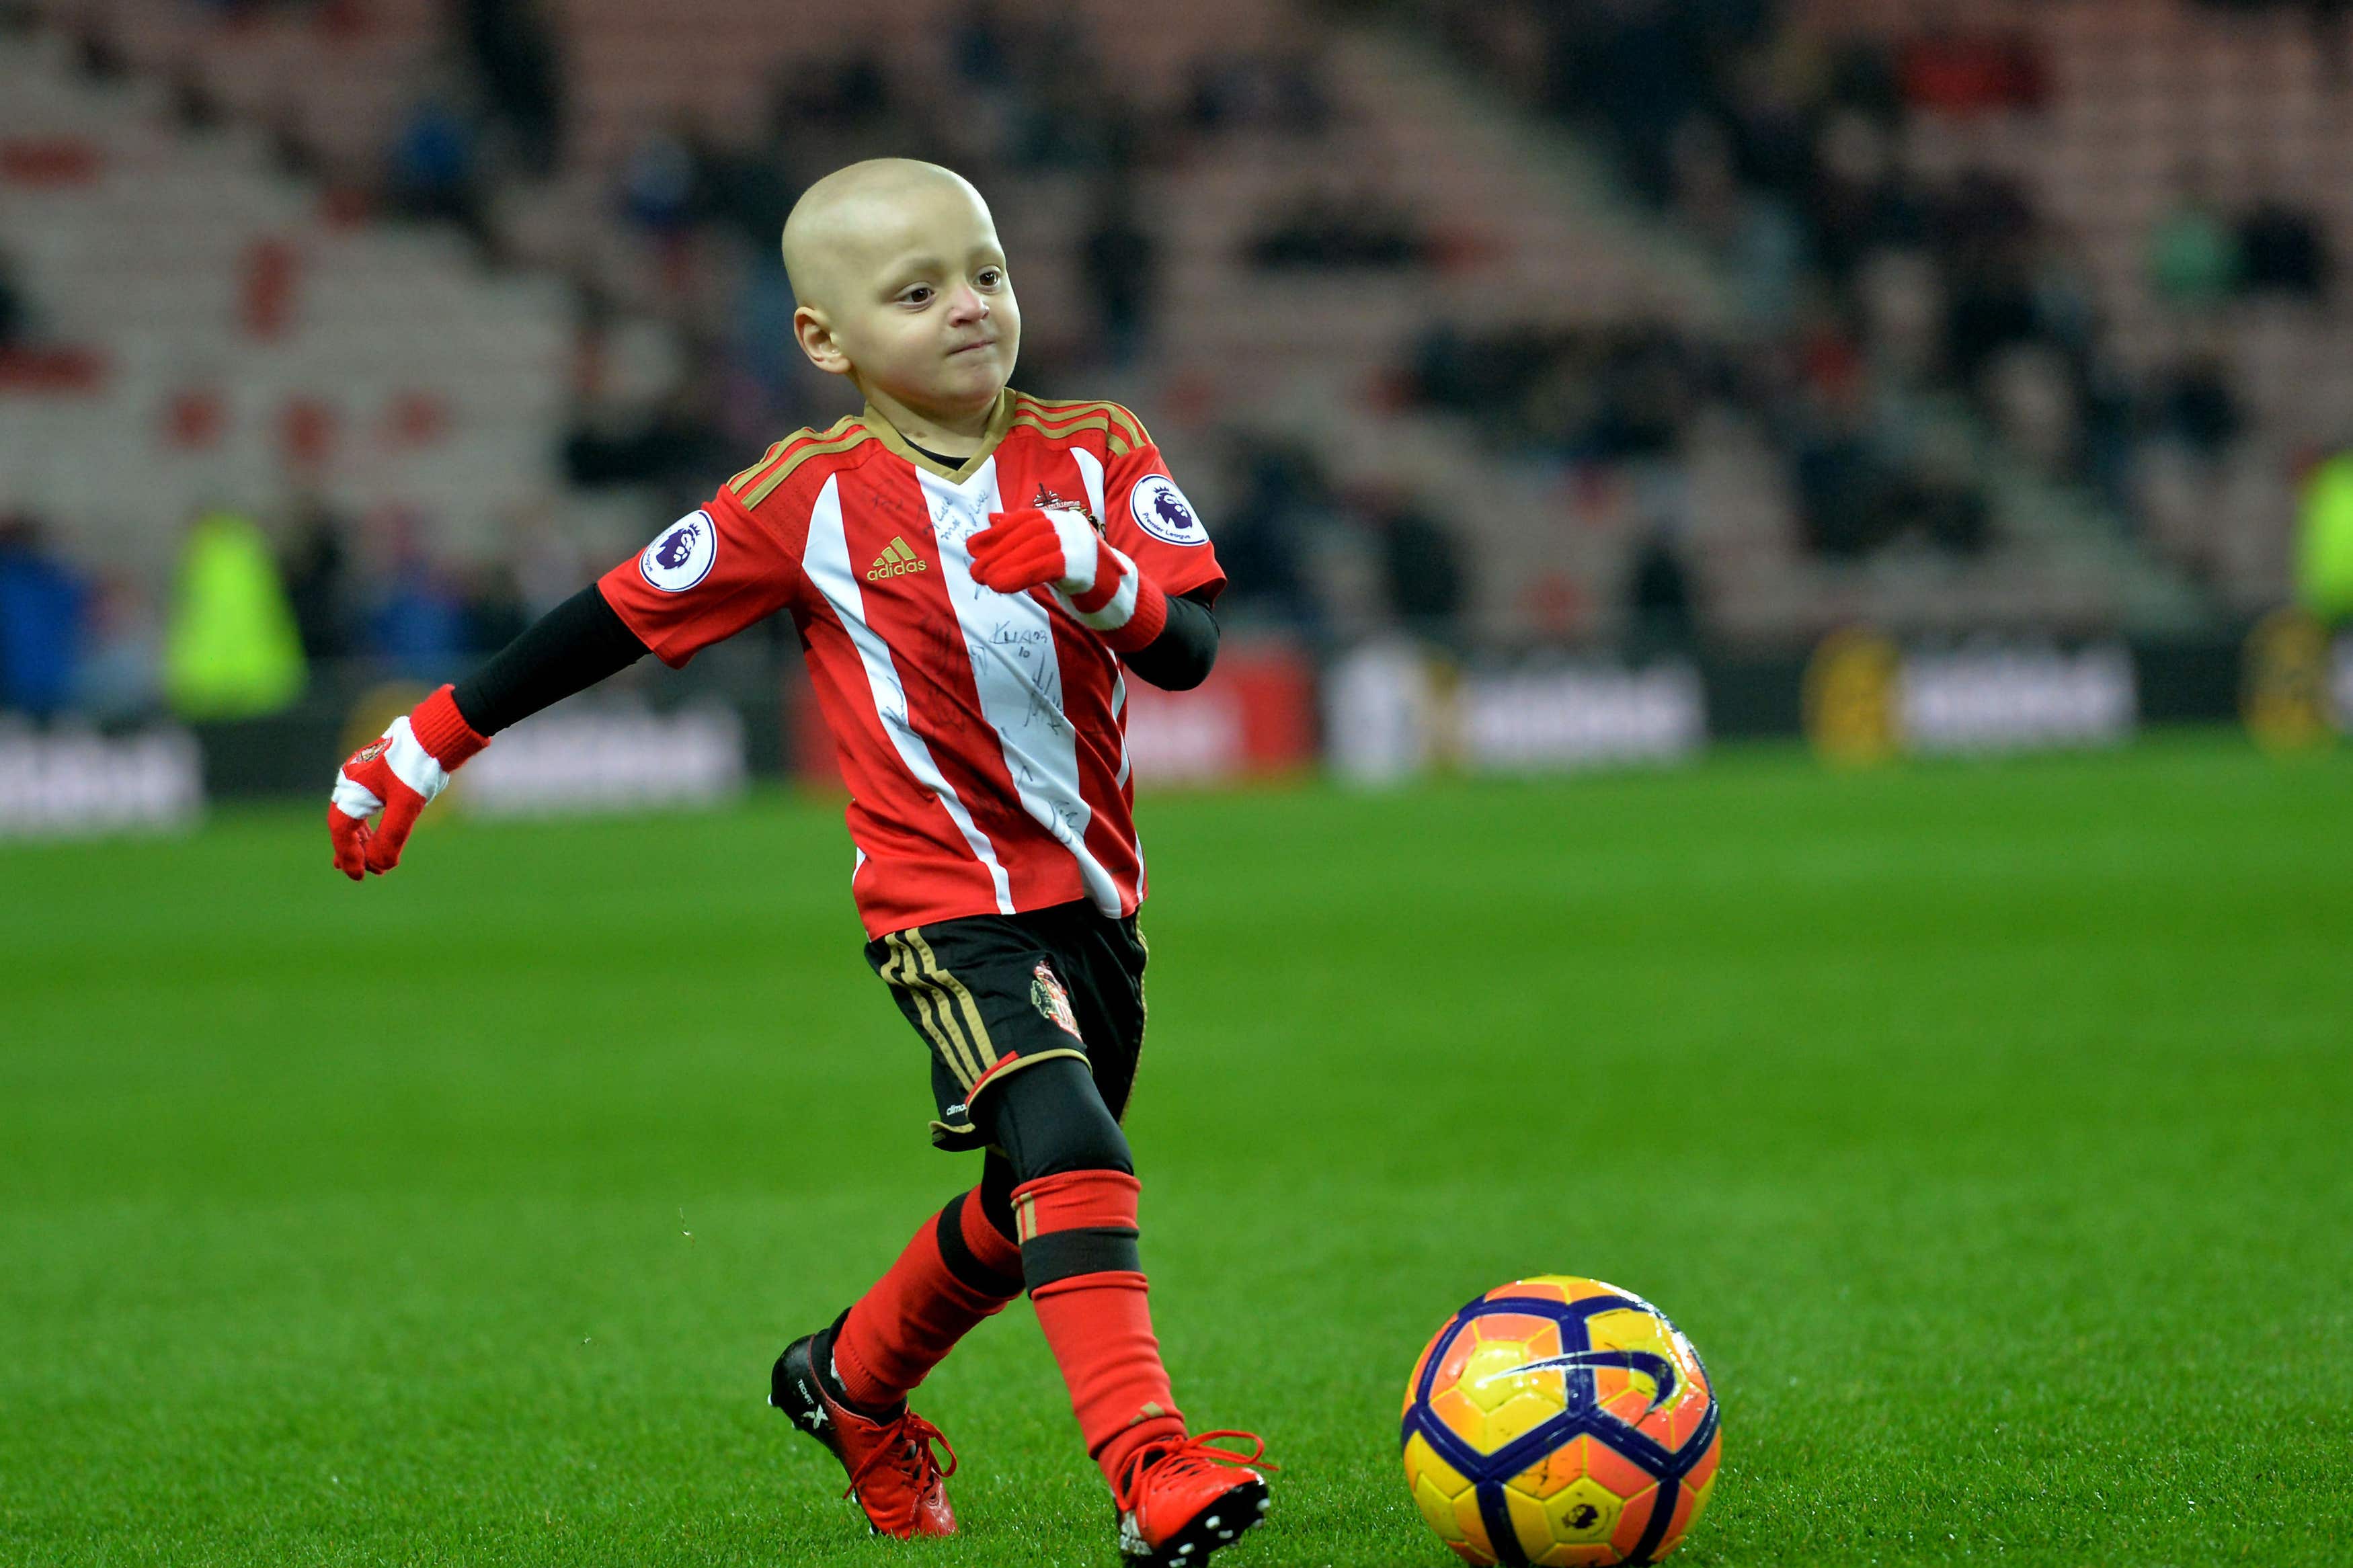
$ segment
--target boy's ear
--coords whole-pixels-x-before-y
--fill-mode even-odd
[[[793,322],[796,340],[805,354],[817,368],[829,374],[848,375],[853,367],[848,356],[842,350],[822,311],[812,306],[803,305],[796,309]]]

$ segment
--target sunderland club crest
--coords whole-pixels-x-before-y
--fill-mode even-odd
[[[1099,534],[1103,533],[1103,525],[1083,500],[1069,500],[1041,483],[1038,488],[1037,494],[1030,504],[1033,508],[1043,510],[1061,510],[1074,511],[1084,517]]]
[[[1040,962],[1034,968],[1030,994],[1033,1004],[1042,1016],[1076,1038],[1082,1037],[1074,1013],[1065,990],[1048,963]]]

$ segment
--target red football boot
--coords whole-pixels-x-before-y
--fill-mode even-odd
[[[954,1450],[935,1426],[902,1405],[895,1418],[879,1421],[852,1410],[830,1395],[818,1375],[814,1356],[830,1353],[830,1334],[805,1336],[792,1343],[774,1365],[770,1404],[785,1412],[797,1427],[821,1442],[844,1466],[849,1483],[844,1495],[855,1498],[867,1515],[872,1533],[902,1538],[954,1535],[957,1525],[944,1483],[957,1467]],[[947,1453],[944,1468],[934,1449],[934,1444]]]
[[[1215,1430],[1191,1437],[1180,1446],[1145,1453],[1130,1475],[1120,1501],[1120,1549],[1130,1561],[1154,1568],[1176,1568],[1201,1563],[1261,1521],[1269,1505],[1267,1483],[1255,1465],[1263,1465],[1264,1442],[1253,1434]],[[1213,1437],[1250,1442],[1250,1454],[1209,1446]]]

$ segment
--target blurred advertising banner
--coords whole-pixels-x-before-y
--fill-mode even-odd
[[[2133,654],[2121,643],[2101,643],[2070,651],[2045,645],[1988,640],[1944,649],[1905,649],[1876,633],[1845,630],[1820,643],[1805,672],[1804,709],[1806,734],[1823,757],[1844,763],[1868,763],[1897,754],[1978,753],[2121,744],[2131,738],[2139,721],[2139,691]]]
[[[1215,784],[1280,776],[1311,767],[1316,760],[1314,666],[1306,657],[1285,644],[1235,642],[1224,647],[1208,680],[1191,691],[1164,691],[1129,675],[1124,680],[1129,761],[1138,786]],[[792,659],[785,672],[790,723],[792,769],[804,783],[842,788],[832,738],[817,706],[802,661]]]
[[[2328,743],[2338,734],[2353,732],[2353,631],[2333,637],[2319,620],[2300,608],[2286,608],[2268,616],[2251,631],[2243,647],[2241,678],[2241,715],[2252,737],[2267,751],[2292,752]]]
[[[1293,773],[1312,765],[1315,755],[1314,671],[1303,656],[1284,647],[1235,647],[1222,654],[1208,681],[1191,691],[1166,692],[1133,679],[1126,679],[1129,756],[1138,784],[1226,783]]]
[[[202,755],[193,736],[174,727],[110,738],[92,731],[37,732],[0,727],[0,837],[54,837],[174,828],[190,824],[201,814],[204,798]]]
[[[721,805],[741,796],[748,778],[743,721],[733,709],[716,704],[692,706],[664,714],[637,706],[564,705],[523,721],[502,733],[458,775],[451,796],[473,815],[501,816],[572,814]]]
[[[1464,765],[1480,771],[1517,771],[1677,761],[1697,752],[1707,740],[1704,692],[1698,671],[1685,664],[1666,664],[1634,669],[1604,666],[1464,677],[1455,690],[1460,752]]]
[[[1637,668],[1599,660],[1458,673],[1409,644],[1377,643],[1360,647],[1335,662],[1326,676],[1325,706],[1329,762],[1340,776],[1363,784],[1405,779],[1439,764],[1482,772],[1531,772],[1680,761],[1700,752],[1707,734],[1704,691],[1698,671],[1684,663],[1663,663]]]

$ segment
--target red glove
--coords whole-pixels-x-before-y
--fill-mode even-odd
[[[1166,601],[1161,589],[1140,573],[1132,560],[1109,543],[1082,511],[1060,507],[990,513],[990,527],[971,538],[973,578],[988,587],[1010,595],[1045,585],[1078,620],[1098,632],[1114,651],[1135,651],[1155,640],[1166,623]]]
[[[397,865],[406,840],[424,805],[447,787],[451,773],[490,742],[468,724],[454,701],[452,687],[444,684],[409,714],[395,720],[381,738],[358,751],[343,765],[332,792],[328,818],[336,867],[356,881],[369,871],[380,874]],[[367,819],[381,810],[381,822],[371,831]]]

